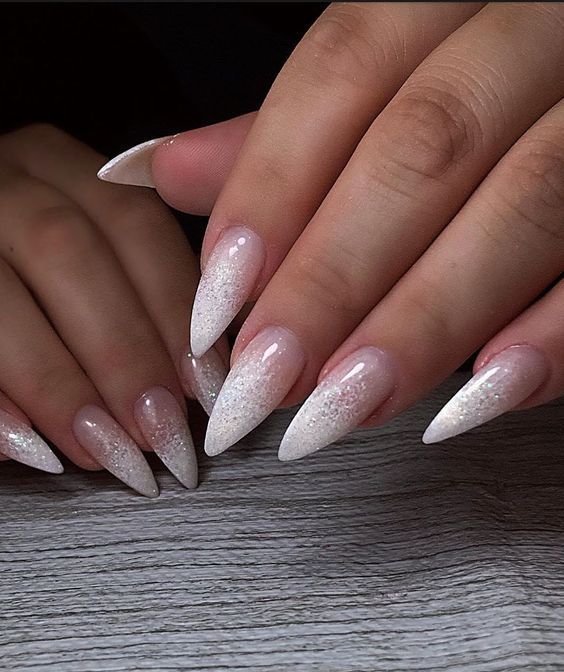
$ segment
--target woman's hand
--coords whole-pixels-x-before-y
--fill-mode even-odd
[[[197,484],[197,465],[187,421],[183,390],[196,394],[209,411],[225,375],[225,364],[214,349],[196,363],[188,349],[188,323],[198,276],[197,264],[177,222],[154,194],[138,189],[101,183],[95,176],[104,159],[94,151],[53,127],[37,124],[0,137],[0,295],[3,314],[0,328],[0,454],[47,471],[60,472],[63,466],[39,436],[31,428],[31,424],[81,468],[92,469],[104,467],[133,488],[150,497],[159,493],[153,475],[140,449],[155,451],[179,480],[190,489]]]
[[[488,4],[367,3],[331,5],[299,44],[275,82],[255,120],[241,117],[232,147],[237,150],[251,121],[252,126],[213,210],[202,254],[203,275],[194,304],[191,333],[193,353],[200,356],[212,345],[247,300],[257,300],[238,337],[232,357],[233,366],[210,419],[205,451],[215,455],[239,440],[278,405],[296,403],[315,388],[283,438],[280,459],[292,459],[317,450],[363,422],[383,423],[427,393],[482,345],[474,378],[438,415],[424,437],[429,442],[452,436],[513,408],[540,404],[564,392],[564,282],[558,279],[564,268],[564,7],[559,4]],[[182,204],[178,177],[169,179],[191,139],[189,133],[169,143],[153,145],[152,179],[169,203]],[[199,140],[218,131],[201,128]],[[230,149],[223,165],[235,159]]]

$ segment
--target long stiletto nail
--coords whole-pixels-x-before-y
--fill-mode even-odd
[[[196,294],[193,307],[191,326],[191,349],[195,357],[201,357],[218,339],[246,302],[255,285],[265,261],[265,249],[261,238],[254,232],[244,227],[230,227],[223,232],[213,250],[204,269]]]
[[[210,415],[228,373],[228,369],[216,349],[212,347],[200,358],[195,358],[191,351],[187,351],[181,361],[181,367],[182,375],[188,387],[193,393],[207,414]]]
[[[7,457],[24,464],[49,473],[59,474],[64,471],[63,466],[53,452],[38,434],[25,424],[4,410],[0,410],[0,452]]]
[[[143,435],[148,444],[172,473],[186,488],[193,489],[197,487],[198,479],[198,466],[192,438],[185,416],[174,396],[165,387],[155,387],[144,394],[135,404],[135,417]]]
[[[155,186],[152,174],[151,162],[154,151],[162,144],[174,136],[167,136],[147,141],[137,145],[123,152],[110,160],[99,170],[97,175],[99,179],[113,183],[149,187],[154,188]]]
[[[151,470],[141,451],[129,436],[107,412],[95,405],[87,405],[80,410],[75,417],[73,425],[74,434],[81,445],[88,452],[104,467],[112,474],[138,492],[148,497],[156,497],[159,493],[157,485]]]
[[[386,353],[376,348],[368,346],[355,351],[334,367],[326,377],[321,381],[301,407],[286,431],[279,449],[279,460],[286,461],[298,459],[316,451],[335,441],[355,428],[391,395],[394,385],[393,369],[390,358]]]
[[[291,389],[301,372],[305,363],[305,354],[296,336],[285,328],[273,326],[264,329],[250,342],[241,354],[229,374],[218,397],[209,420],[205,442],[205,452],[212,456],[219,454],[241,439],[265,419],[279,404]]]
[[[544,356],[532,346],[519,345],[507,348],[495,356],[472,377],[447,403],[432,421],[421,439],[426,444],[435,443],[470,430],[512,409],[530,396],[548,377],[548,369]]]

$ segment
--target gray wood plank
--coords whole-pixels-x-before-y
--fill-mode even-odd
[[[491,672],[564,670],[564,507],[563,402],[502,418],[443,445],[423,447],[419,438],[430,417],[463,380],[458,373],[430,398],[385,427],[359,432],[310,458],[287,464],[277,462],[275,449],[292,411],[277,412],[237,448],[213,460],[202,458],[202,485],[190,494],[162,469],[157,472],[163,494],[155,501],[136,496],[106,473],[84,473],[70,467],[63,476],[48,476],[11,463],[0,465],[0,670],[111,671],[150,670],[345,672]],[[201,443],[201,415],[194,432]]]

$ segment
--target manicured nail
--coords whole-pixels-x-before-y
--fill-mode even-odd
[[[228,373],[228,369],[216,349],[212,347],[200,358],[195,358],[191,351],[186,352],[181,362],[182,375],[187,386],[193,393],[207,414],[210,415]]]
[[[204,269],[196,294],[193,307],[191,326],[191,349],[195,357],[201,357],[217,340],[247,301],[255,285],[265,260],[265,249],[261,239],[256,233],[244,227],[230,227],[223,232],[213,250]]]
[[[285,328],[273,326],[264,329],[250,342],[241,354],[227,377],[216,402],[209,420],[205,442],[205,452],[212,456],[219,454],[241,439],[265,419],[281,402],[293,386],[301,372],[305,363],[305,354],[296,336]]]
[[[507,412],[529,397],[548,377],[548,368],[543,355],[533,347],[522,345],[508,347],[488,361],[447,403],[429,425],[422,438],[423,443],[429,444],[438,442],[465,432]]]
[[[80,410],[75,417],[73,427],[75,436],[84,449],[92,455],[94,459],[116,477],[138,492],[148,497],[157,497],[159,493],[157,485],[151,470],[141,451],[129,436],[107,412],[95,405],[87,405]]]
[[[137,401],[134,409],[136,420],[146,441],[175,477],[186,487],[190,489],[196,488],[198,483],[198,466],[192,438],[184,413],[174,396],[165,387],[155,387],[148,391]]]
[[[113,183],[149,187],[154,188],[155,186],[152,174],[151,163],[153,154],[155,149],[173,136],[166,136],[147,141],[137,145],[127,150],[110,160],[99,170],[97,175],[99,179]]]
[[[46,472],[56,474],[64,472],[63,466],[53,452],[38,434],[25,424],[4,410],[0,410],[0,452],[11,459]]]
[[[391,395],[394,385],[393,368],[389,357],[385,352],[373,347],[363,347],[354,352],[336,365],[314,390],[294,417],[283,438],[279,450],[279,459],[283,461],[295,460],[321,449],[354,429]]]

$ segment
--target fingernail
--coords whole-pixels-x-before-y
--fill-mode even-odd
[[[495,356],[472,377],[447,403],[429,425],[422,438],[423,444],[435,443],[470,430],[512,409],[530,396],[548,377],[548,367],[542,354],[534,348],[524,345],[508,347]]]
[[[197,487],[198,479],[198,466],[192,438],[184,413],[174,396],[165,387],[155,387],[144,394],[136,403],[134,409],[136,420],[146,441],[171,472],[186,488],[193,489]]]
[[[107,412],[95,405],[87,405],[76,414],[73,425],[75,437],[85,450],[91,454],[97,461],[111,473],[126,484],[138,492],[148,497],[157,497],[159,493],[157,485],[151,470],[141,451],[129,436]]]
[[[228,373],[228,369],[216,349],[212,347],[200,358],[195,358],[191,351],[186,352],[181,362],[181,372],[187,386],[193,393],[207,414],[210,415]]]
[[[127,150],[108,161],[98,172],[97,176],[101,180],[119,184],[125,184],[134,186],[155,187],[151,166],[152,156],[157,147],[173,136],[166,136],[147,141],[137,145]]]
[[[58,474],[64,471],[63,466],[53,452],[38,434],[25,424],[4,410],[0,410],[0,452],[13,460],[49,473]]]
[[[305,354],[296,336],[290,331],[281,327],[272,326],[264,329],[250,342],[241,354],[227,377],[216,402],[209,420],[205,442],[205,452],[211,456],[219,454],[241,439],[265,419],[280,403],[291,389],[301,372],[305,363]]]
[[[191,325],[191,349],[195,357],[201,357],[217,340],[234,318],[247,300],[255,285],[265,261],[265,248],[259,236],[245,227],[230,227],[223,232],[213,250],[204,269],[195,297]]]
[[[393,367],[389,356],[381,350],[369,346],[358,349],[335,366],[313,391],[293,419],[282,440],[279,450],[279,460],[286,461],[299,459],[328,445],[354,429],[391,395],[394,385]]]

